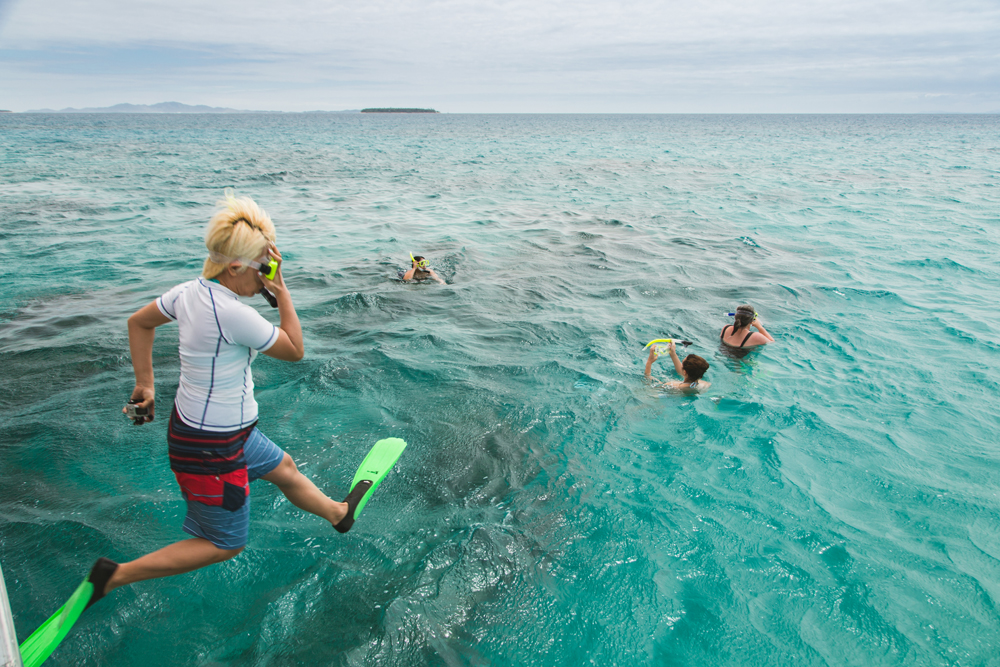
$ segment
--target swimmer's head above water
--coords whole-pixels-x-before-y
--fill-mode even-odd
[[[734,326],[737,330],[745,328],[751,324],[759,316],[750,304],[743,304],[738,307],[734,315]]]
[[[421,255],[414,256],[412,252],[410,253],[411,263],[411,268],[401,276],[403,280],[421,280],[432,279],[441,284],[445,283],[429,265],[429,261]]]
[[[702,391],[711,385],[707,382],[702,382],[702,378],[710,367],[708,362],[700,356],[692,354],[687,355],[682,362],[676,354],[676,345],[674,341],[669,341],[667,348],[675,370],[683,379],[679,381],[662,383],[671,388]],[[649,352],[645,368],[645,376],[650,379],[654,379],[651,375],[652,364],[659,358],[660,354],[657,349],[660,346],[652,346]]]
[[[688,354],[682,362],[682,367],[687,381],[693,383],[701,379],[708,370],[710,366],[708,362],[700,356],[692,354]]]

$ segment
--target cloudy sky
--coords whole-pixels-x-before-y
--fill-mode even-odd
[[[0,0],[0,108],[16,110],[177,101],[190,104],[290,111],[355,109],[368,106],[422,106],[449,112],[638,112],[745,113],[768,112],[1000,112],[1000,0],[573,0],[291,0],[264,2],[253,0]]]

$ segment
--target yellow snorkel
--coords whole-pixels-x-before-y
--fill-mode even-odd
[[[651,346],[658,343],[668,343],[673,342],[676,344],[687,346],[691,345],[694,343],[691,341],[674,339],[670,338],[666,338],[664,339],[656,339],[652,340],[644,346],[644,349],[647,349]]]
[[[668,348],[657,344],[662,343],[672,343],[688,346],[693,344],[692,341],[667,338],[664,339],[654,339],[645,345],[644,350],[654,346],[657,356],[661,356],[668,352]]]

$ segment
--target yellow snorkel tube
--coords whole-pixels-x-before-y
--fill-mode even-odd
[[[650,348],[651,346],[655,346],[656,355],[661,356],[669,350],[665,346],[657,345],[660,343],[672,343],[688,346],[694,343],[691,341],[668,338],[663,339],[656,339],[652,340],[644,346],[644,350]]]
[[[675,339],[669,338],[664,339],[656,339],[652,340],[644,346],[644,349],[647,349],[651,346],[658,343],[668,343],[673,342],[676,344],[687,346],[694,344],[692,341]]]

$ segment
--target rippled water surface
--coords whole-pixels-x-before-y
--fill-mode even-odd
[[[64,602],[99,554],[125,561],[180,539],[184,506],[168,466],[163,419],[139,430],[117,414],[133,385],[125,322],[131,312],[200,271],[204,225],[226,186],[256,199],[275,219],[287,277],[305,330],[307,359],[293,365],[261,356],[254,366],[262,429],[290,452],[305,472],[338,500],[373,441],[395,435],[411,444],[354,529],[345,536],[296,509],[264,481],[253,485],[250,546],[236,559],[197,572],[120,589],[88,611],[49,662],[54,665],[665,665],[996,665],[1000,651],[1000,425],[997,308],[1000,205],[1000,116],[387,116],[351,115],[145,116],[0,115],[0,557],[21,639]],[[686,337],[710,363],[711,390],[697,398],[657,392],[642,379],[644,342],[666,336]],[[778,342],[741,360],[724,357],[716,341],[726,312],[744,301],[754,304]],[[155,348],[159,408],[164,415],[178,383],[177,328],[162,327]],[[393,280],[411,252],[426,255],[448,285],[410,285]]]

